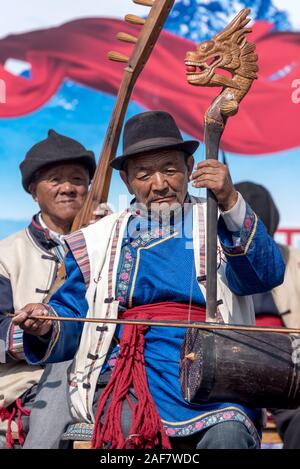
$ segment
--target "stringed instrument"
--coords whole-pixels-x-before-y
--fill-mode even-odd
[[[118,52],[109,52],[108,57],[111,61],[119,62],[126,64],[119,90],[108,127],[97,167],[89,193],[82,208],[74,220],[71,231],[75,231],[88,225],[93,217],[93,213],[100,203],[107,202],[112,172],[110,162],[115,158],[127,108],[136,82],[147,62],[159,37],[164,24],[170,12],[175,0],[133,0],[134,3],[141,5],[147,6],[151,9],[146,19],[131,14],[125,15],[125,21],[138,27],[141,27],[140,34],[136,36],[121,32],[117,34],[117,39],[130,44],[134,44],[131,56],[128,57]],[[44,301],[44,303],[48,302],[53,293],[59,288],[66,278],[66,273],[64,263],[60,268],[53,286]]]
[[[117,38],[121,41],[135,44],[130,58],[117,52],[110,52],[107,57],[113,61],[126,63],[122,80],[107,131],[102,149],[98,166],[93,181],[92,185],[84,205],[82,209],[77,216],[72,227],[72,231],[77,230],[89,224],[93,211],[99,203],[106,202],[108,197],[112,171],[110,163],[115,157],[125,116],[129,101],[131,97],[134,86],[139,76],[147,62],[159,37],[164,24],[170,12],[175,0],[132,0],[137,4],[144,5],[150,7],[150,12],[146,20],[131,14],[125,16],[125,22],[139,26],[143,26],[138,37],[121,32],[117,34]]]
[[[207,242],[206,301],[207,307],[206,320],[210,328],[206,330],[191,328],[187,330],[181,352],[180,380],[183,397],[190,403],[225,402],[238,402],[251,407],[291,408],[300,406],[300,339],[296,336],[262,331],[255,327],[238,331],[234,325],[228,325],[228,330],[220,330],[220,324],[213,325],[218,322],[217,279],[217,225],[218,211],[217,202],[212,192],[208,190],[207,199]],[[223,86],[222,90],[205,114],[205,132],[206,158],[218,159],[220,142],[228,117],[237,113],[241,101],[249,91],[258,70],[255,44],[247,42],[247,35],[252,30],[246,26],[250,20],[248,16],[250,10],[244,8],[226,28],[211,39],[198,45],[196,51],[188,52],[186,57],[187,77],[189,84],[197,86]],[[217,72],[221,69],[230,72],[230,76]],[[249,331],[255,329],[255,334]]]

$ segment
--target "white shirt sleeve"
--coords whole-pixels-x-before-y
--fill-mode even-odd
[[[241,231],[243,226],[246,213],[246,203],[241,194],[238,191],[238,198],[236,203],[230,210],[226,211],[220,211],[221,215],[223,218],[227,228],[229,231],[234,232]]]

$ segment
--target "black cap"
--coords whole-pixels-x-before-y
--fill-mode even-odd
[[[28,151],[24,160],[20,165],[20,168],[22,176],[22,183],[25,190],[29,193],[29,186],[33,179],[36,172],[41,169],[49,165],[53,165],[68,162],[81,164],[87,168],[91,179],[93,178],[96,168],[95,156],[93,152],[86,150],[84,146],[77,141],[73,139],[59,134],[53,130],[48,130],[48,138],[36,144]]]
[[[121,170],[125,161],[132,156],[139,156],[147,152],[157,150],[176,149],[192,155],[199,146],[199,142],[194,140],[184,141],[177,125],[174,119],[169,113],[162,111],[151,111],[138,114],[128,120],[124,128],[123,141],[123,154],[112,161],[111,165],[114,169]]]

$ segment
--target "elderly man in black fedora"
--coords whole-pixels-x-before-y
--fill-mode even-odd
[[[13,322],[24,330],[24,350],[27,361],[32,365],[74,359],[68,372],[70,411],[66,424],[72,421],[94,424],[93,448],[169,448],[182,440],[198,448],[255,448],[259,446],[260,410],[232,402],[219,402],[196,405],[185,401],[181,394],[179,376],[180,352],[185,332],[185,328],[133,325],[100,324],[55,321],[55,315],[70,318],[94,317],[130,320],[205,320],[205,236],[205,201],[188,193],[188,182],[197,188],[210,188],[214,193],[220,208],[218,231],[221,251],[218,273],[219,318],[226,323],[253,324],[255,319],[250,295],[268,290],[283,281],[284,265],[278,249],[255,214],[233,186],[227,167],[217,161],[203,161],[194,168],[193,154],[199,144],[195,141],[184,141],[172,116],[161,110],[134,115],[125,125],[122,155],[110,164],[116,169],[134,198],[128,210],[107,216],[97,223],[67,237],[69,252],[65,261],[68,277],[65,283],[52,297],[48,305],[28,304],[16,316]],[[37,314],[54,316],[53,320],[34,319]]]
[[[1,377],[0,392],[0,409],[3,429],[19,416],[28,414],[28,403],[32,400],[36,386],[43,372],[42,367],[29,367],[24,360],[22,330],[13,324],[12,319],[5,316],[5,313],[12,313],[28,302],[42,302],[51,287],[56,276],[57,270],[65,254],[66,248],[64,238],[70,231],[74,218],[82,207],[85,200],[90,182],[95,172],[96,164],[93,152],[87,150],[77,141],[49,130],[48,137],[31,148],[20,166],[23,187],[34,199],[41,210],[33,218],[28,227],[0,242],[0,373]],[[8,430],[7,439],[8,446],[12,446],[12,438]],[[23,441],[22,429],[19,424],[20,441]]]

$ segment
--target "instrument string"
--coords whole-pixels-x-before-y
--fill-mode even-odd
[[[193,293],[194,283],[197,276],[194,255],[191,270],[191,278],[190,291],[189,298],[188,319],[188,323],[191,323],[191,313],[192,307]],[[199,162],[205,159],[205,143],[203,142],[204,143],[200,145],[199,158]],[[201,194],[201,188],[197,188],[196,191],[196,196],[200,198]],[[193,242],[193,238],[192,236],[192,240]]]

